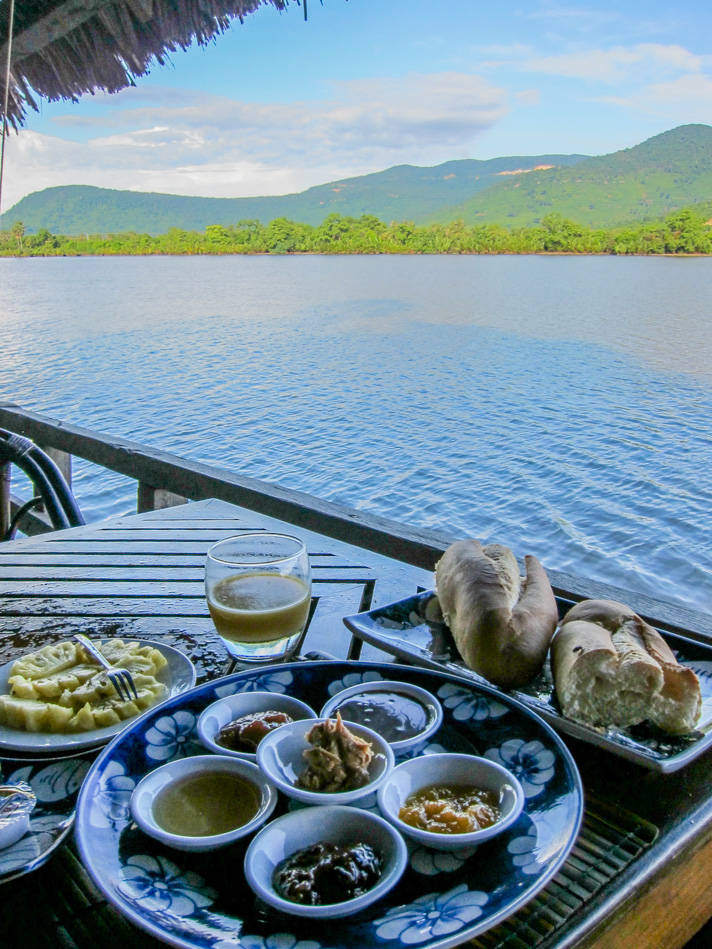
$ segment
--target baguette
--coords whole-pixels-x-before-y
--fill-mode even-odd
[[[505,689],[516,688],[530,681],[542,669],[558,618],[556,601],[544,568],[532,555],[525,556],[526,578],[522,580],[516,559],[510,548],[497,544],[482,546],[476,539],[455,541],[445,552],[436,566],[436,587],[445,622],[451,631],[459,652],[467,666],[493,683]]]
[[[699,682],[693,670],[680,665],[662,636],[631,609],[623,604],[606,600],[587,600],[578,604],[567,613],[553,639],[551,648],[552,664],[556,692],[564,715],[590,725],[627,727],[648,720],[670,734],[684,734],[692,731],[701,714],[701,698]]]

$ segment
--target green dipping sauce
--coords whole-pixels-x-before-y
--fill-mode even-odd
[[[169,784],[158,793],[153,803],[152,811],[155,822],[168,833],[192,837],[213,836],[229,832],[249,822],[258,813],[261,797],[258,788],[250,781],[238,775],[227,772],[200,772]]]

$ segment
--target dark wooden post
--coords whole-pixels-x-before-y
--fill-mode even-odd
[[[189,499],[164,489],[155,488],[139,480],[137,494],[137,512],[142,513],[149,511],[153,511],[188,503]]]
[[[0,538],[4,537],[9,527],[11,517],[10,508],[10,493],[11,465],[8,463],[0,465]]]
[[[46,454],[55,462],[71,490],[72,474],[72,455],[63,451],[52,448],[43,448]]]

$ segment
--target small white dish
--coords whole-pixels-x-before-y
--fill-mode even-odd
[[[315,919],[338,918],[353,914],[379,899],[395,886],[407,866],[408,857],[405,842],[397,830],[377,814],[357,808],[338,805],[295,810],[270,823],[257,834],[247,849],[244,867],[247,881],[256,895],[270,905],[286,913]],[[320,842],[327,842],[343,846],[361,842],[370,845],[381,857],[383,867],[380,878],[369,891],[344,902],[311,906],[290,901],[279,895],[274,887],[273,879],[275,870],[279,863],[297,851]]]
[[[408,683],[386,680],[374,680],[347,688],[333,696],[321,709],[320,718],[332,717],[339,709],[343,718],[360,723],[373,729],[388,741],[396,755],[421,745],[440,728],[443,718],[442,706],[436,697],[426,690]],[[346,704],[362,699],[360,713],[356,716],[353,705],[341,708]],[[422,710],[422,727],[415,731],[412,719],[416,715],[420,716]],[[367,706],[369,698],[375,700],[375,694],[381,694],[382,700],[377,705]],[[399,708],[398,697],[404,698],[403,707]],[[407,737],[397,738],[398,733],[406,733]]]
[[[371,729],[349,722],[343,722],[350,732],[371,744],[374,753],[369,768],[370,782],[361,788],[340,792],[321,792],[304,789],[296,786],[297,779],[307,767],[303,752],[312,747],[306,738],[311,729],[324,720],[316,719],[293,722],[282,726],[266,736],[260,743],[257,750],[257,764],[272,782],[289,797],[310,804],[326,805],[349,804],[376,791],[394,767],[394,754],[389,744]]]
[[[226,756],[206,755],[177,759],[159,767],[144,777],[133,791],[130,804],[132,817],[144,832],[170,847],[185,851],[207,851],[223,847],[257,830],[268,818],[275,808],[278,796],[275,788],[255,764],[241,759]],[[158,795],[171,784],[201,773],[232,773],[250,782],[255,786],[259,799],[257,811],[248,822],[225,833],[202,836],[181,835],[167,831],[156,820],[154,814],[154,804]]]
[[[501,766],[487,759],[463,754],[436,754],[410,759],[395,767],[378,791],[378,804],[382,813],[400,832],[427,847],[440,850],[457,850],[476,846],[500,833],[512,825],[521,814],[525,801],[523,790],[515,776]],[[399,811],[411,794],[433,785],[468,786],[486,791],[491,791],[497,794],[501,816],[492,826],[467,833],[449,834],[422,830],[409,825],[399,818]]]
[[[274,711],[288,713],[294,720],[315,719],[317,714],[307,704],[285,694],[266,692],[242,692],[221,699],[211,704],[203,711],[198,720],[197,729],[201,742],[208,749],[218,754],[237,757],[256,762],[256,753],[229,749],[217,743],[215,739],[220,730],[231,722],[245,715],[257,712]]]
[[[14,782],[10,784],[0,784],[0,850],[10,847],[28,832],[30,825],[30,816],[37,803],[37,798],[30,785],[25,782]]]

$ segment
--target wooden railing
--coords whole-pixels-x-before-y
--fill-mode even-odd
[[[107,435],[59,421],[10,403],[1,403],[0,408],[0,427],[27,436],[51,455],[71,484],[72,457],[78,457],[135,480],[137,484],[137,512],[143,512],[195,500],[214,497],[429,570],[454,538],[428,529],[418,528],[245,476],[229,470],[193,461],[122,438]],[[547,566],[547,572],[557,595],[573,599],[604,598],[622,600],[661,628],[712,636],[712,617],[592,580],[554,571]],[[21,500],[10,496],[8,474],[0,469],[0,524],[20,506]],[[21,528],[25,533],[43,532],[52,529],[45,517],[30,514],[22,521]]]
[[[51,455],[71,484],[71,456],[78,457],[137,481],[137,511],[142,512],[192,500],[215,497],[378,552],[430,569],[452,539],[431,531],[414,529],[390,520],[326,501],[316,497],[238,474],[233,471],[193,461],[122,438],[107,435],[59,421],[10,403],[1,403],[0,408],[0,427],[26,436]],[[23,522],[24,532],[35,533],[51,529],[45,519]],[[20,499],[15,499],[14,506],[10,500],[11,509],[15,510]]]

